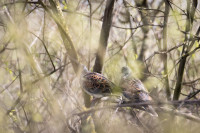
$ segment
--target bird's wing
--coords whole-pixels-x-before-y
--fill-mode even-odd
[[[131,77],[132,78],[126,78],[122,79],[120,83],[123,90],[123,93],[125,97],[131,100],[138,101],[149,101],[153,99],[149,96],[148,92],[140,80],[136,79]]]
[[[85,75],[84,76],[84,88],[90,89],[88,90],[92,93],[111,93],[111,85],[110,81],[103,76],[103,75],[98,73],[92,72],[93,73],[89,73]]]

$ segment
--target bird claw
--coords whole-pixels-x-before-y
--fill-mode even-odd
[[[123,99],[122,96],[118,96],[120,97],[116,99],[118,100],[116,100],[119,106],[120,105],[123,103]],[[119,107],[117,107],[115,111],[115,113],[117,113],[119,109]]]
[[[119,105],[123,103],[123,99],[122,96],[117,96],[117,98],[115,98],[115,103],[116,101]],[[118,99],[118,97],[119,97],[119,98]]]

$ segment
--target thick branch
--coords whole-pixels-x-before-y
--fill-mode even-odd
[[[94,67],[94,71],[97,72],[101,73],[102,69],[105,56],[106,52],[107,43],[109,36],[109,34],[112,22],[112,14],[114,6],[114,4],[115,0],[107,0],[106,4],[106,8],[104,14],[102,27],[100,36],[99,47],[97,53]]]
[[[141,49],[139,55],[138,60],[141,61],[143,60],[145,51],[146,51],[146,43],[147,35],[149,31],[149,27],[148,26],[144,26],[143,28],[142,26],[143,35],[144,33],[143,41],[141,47]],[[141,10],[139,10],[140,16],[141,16],[143,25],[148,25],[149,21],[149,19],[148,19],[146,14]],[[138,1],[134,1],[136,2],[136,6],[138,7],[142,7],[143,8],[148,9],[147,0],[140,0]]]
[[[185,65],[187,57],[188,56],[184,56],[180,62],[178,70],[178,75],[176,84],[174,92],[173,100],[178,100],[180,96],[181,90],[182,81],[184,72]],[[187,0],[187,15],[186,28],[185,32],[188,33],[191,29],[193,21],[192,21],[194,17],[194,15],[196,8],[197,4],[197,0],[193,0],[196,1],[193,3],[196,3],[192,5],[191,10],[190,7],[190,2],[191,1]],[[185,55],[187,55],[189,51],[189,48],[188,50],[186,46],[185,48],[185,44],[182,51],[182,56]],[[185,38],[186,43],[189,39],[188,35],[186,33]]]
[[[68,120],[72,117],[78,115],[78,116],[87,115],[91,113],[95,113],[93,112],[109,109],[115,109],[121,107],[130,107],[138,109],[140,109],[141,106],[150,105],[154,105],[158,107],[165,105],[179,105],[183,103],[186,104],[196,104],[200,105],[200,100],[182,100],[180,101],[163,102],[156,103],[150,102],[131,103],[129,103],[117,105],[113,105],[101,107],[97,107],[89,109],[89,110],[77,113],[75,113],[68,117],[67,120]],[[157,111],[164,112],[172,113],[176,115],[186,117],[184,118],[189,119],[191,120],[199,123],[200,122],[200,118],[193,115],[189,115],[185,113],[180,113],[182,112],[171,110],[172,109],[167,109],[159,108],[161,109],[157,109]]]
[[[167,51],[167,27],[169,12],[169,3],[165,0],[165,7],[164,20],[163,35],[163,51]],[[168,65],[167,58],[167,54],[166,52],[163,56],[164,72],[165,77],[164,78],[165,82],[165,86],[166,90],[167,99],[170,100],[170,96],[171,96],[169,85],[168,72],[168,68],[167,63]]]

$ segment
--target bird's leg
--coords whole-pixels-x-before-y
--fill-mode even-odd
[[[108,99],[112,101],[110,102],[118,103],[119,105],[123,103],[123,96],[121,95],[111,94],[109,98],[111,99]]]
[[[120,99],[119,104],[122,104],[124,101],[123,96],[120,96],[119,101]]]
[[[123,99],[122,96],[118,96],[120,97],[116,100],[120,100],[116,102],[118,102],[118,105],[121,105],[123,103]],[[118,106],[115,111],[116,114],[119,108]]]

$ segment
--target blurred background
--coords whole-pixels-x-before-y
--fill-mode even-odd
[[[199,133],[200,127],[199,104],[198,100],[200,96],[200,54],[199,34],[200,30],[200,0],[178,0],[174,1],[164,0],[52,0],[0,0],[0,7],[0,113],[0,133],[49,133],[76,132],[87,133],[91,132],[102,133],[116,133],[127,132],[141,133],[145,132],[160,133]],[[83,92],[79,82],[80,80],[80,64],[85,65],[91,71],[102,72],[102,74],[118,86],[121,78],[121,67],[127,66],[131,69],[134,76],[142,81],[155,102],[168,103],[172,104],[155,105],[155,108],[158,113],[159,117],[154,117],[143,111],[126,107],[118,110],[111,108],[92,110],[87,105],[91,98]],[[112,103],[102,102],[96,106],[101,108],[112,105]],[[171,101],[176,101],[182,99],[178,107],[173,105]],[[189,104],[184,104],[184,100],[190,100],[197,101]],[[98,65],[98,55],[102,62]]]

